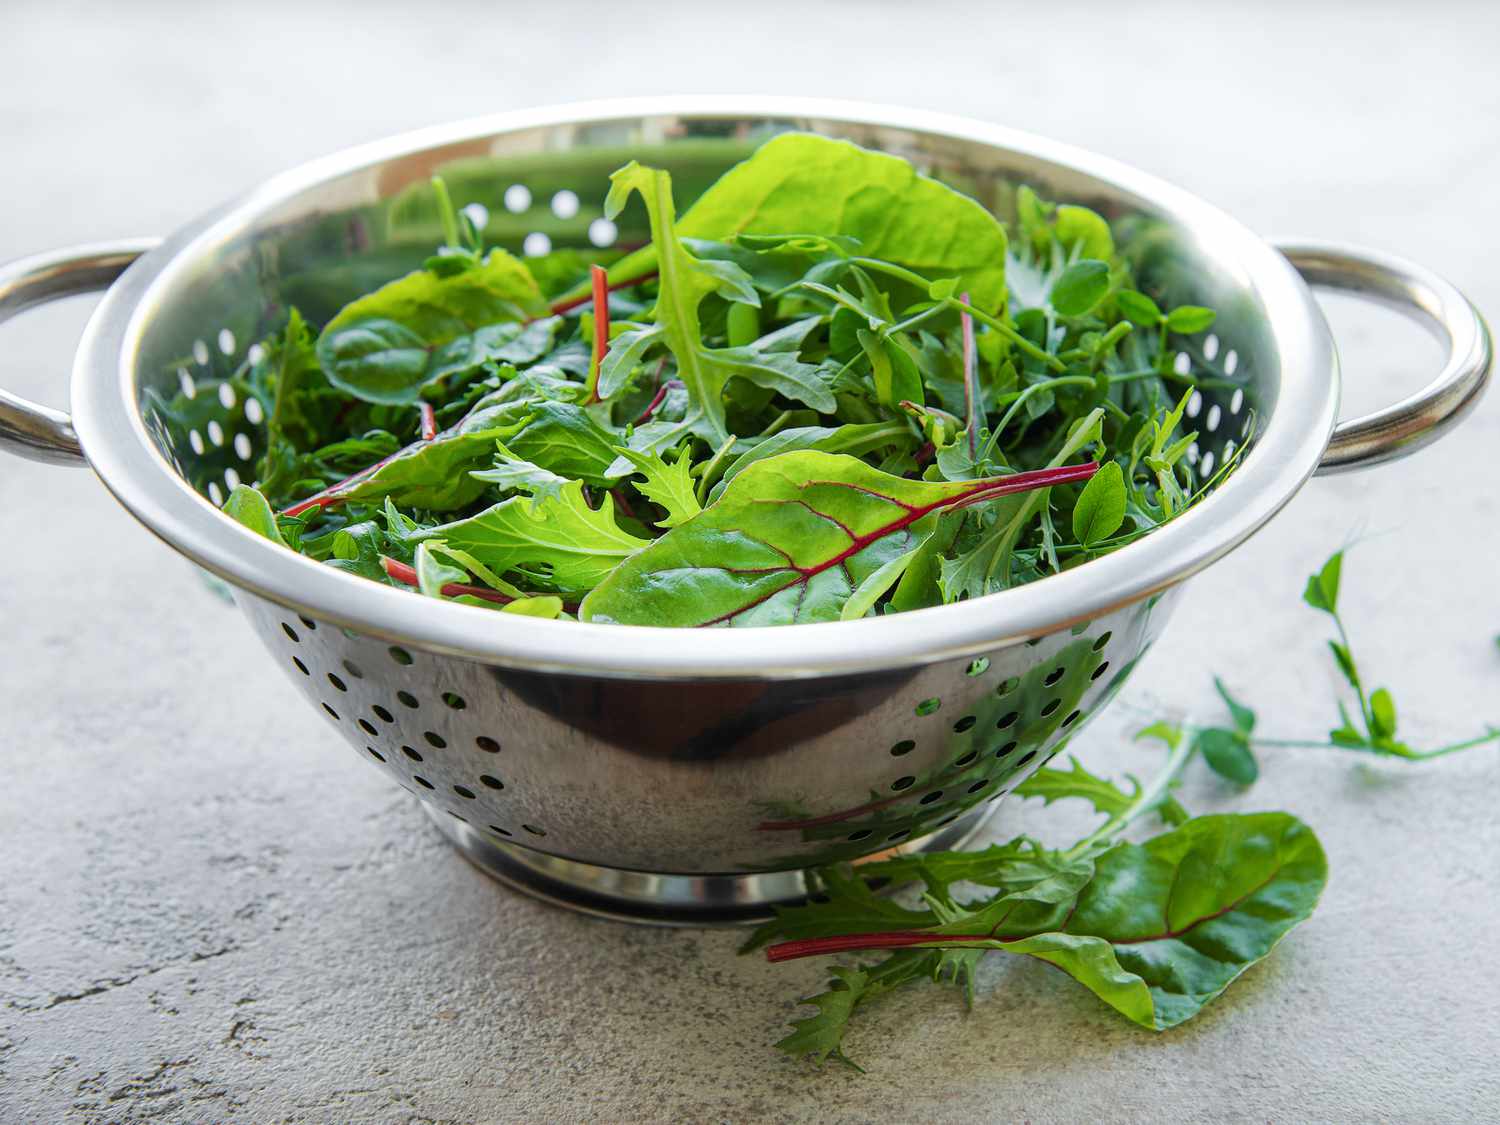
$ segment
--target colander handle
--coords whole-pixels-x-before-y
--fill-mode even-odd
[[[135,239],[67,248],[39,254],[0,265],[0,323],[28,309],[54,300],[107,289],[137,258],[158,244],[157,239]],[[86,462],[68,413],[38,404],[0,389],[0,449],[37,461],[83,466]]]
[[[1309,285],[1355,295],[1384,304],[1415,319],[1437,336],[1447,349],[1444,365],[1436,377],[1425,387],[1401,401],[1372,413],[1338,423],[1316,473],[1324,475],[1366,467],[1410,455],[1443,435],[1477,403],[1489,379],[1494,357],[1490,333],[1479,311],[1457,288],[1422,266],[1396,257],[1334,243],[1299,242],[1276,244]]]

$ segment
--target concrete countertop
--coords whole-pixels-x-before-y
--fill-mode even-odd
[[[847,1044],[869,1074],[797,1064],[770,1048],[826,966],[735,957],[738,933],[640,929],[577,917],[510,894],[456,858],[405,795],[347,751],[274,669],[242,621],[114,503],[91,473],[0,460],[0,636],[0,1120],[7,1122],[993,1121],[1492,1121],[1500,1104],[1499,822],[1494,813],[1500,754],[1492,748],[1414,769],[1327,751],[1266,752],[1262,782],[1240,796],[1195,771],[1184,794],[1191,808],[1286,808],[1314,825],[1330,855],[1331,881],[1317,914],[1195,1022],[1161,1036],[1139,1030],[1044,965],[991,957],[972,1013],[949,991],[915,986],[860,1015]],[[0,256],[172,228],[275,171],[326,151],[422,124],[534,103],[658,91],[799,92],[905,103],[991,118],[1103,151],[1181,183],[1267,233],[1350,240],[1420,259],[1493,311],[1499,308],[1500,85],[1493,69],[1500,19],[1478,4],[1088,5],[989,15],[976,5],[756,4],[748,14],[673,2],[646,9],[558,4],[508,15],[501,5],[184,5],[156,2],[94,7],[12,2],[0,46]],[[1484,468],[1500,440],[1500,404],[1492,398],[1455,436],[1406,463],[1311,483],[1266,532],[1194,582],[1174,623],[1120,700],[1074,747],[1095,768],[1150,768],[1124,736],[1153,710],[1216,714],[1210,673],[1228,677],[1277,736],[1316,736],[1331,725],[1334,691],[1322,620],[1298,602],[1304,575],[1347,537],[1364,536],[1346,569],[1346,606],[1362,661],[1396,691],[1408,739],[1434,745],[1500,720],[1497,496]],[[1437,350],[1404,322],[1338,307],[1333,318],[1347,366],[1346,410],[1370,409],[1421,384]],[[63,307],[4,328],[0,386],[57,404],[86,307]],[[1050,830],[1058,814],[1026,806],[995,831]]]

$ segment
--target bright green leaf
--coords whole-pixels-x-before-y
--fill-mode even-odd
[[[1077,317],[1086,315],[1098,305],[1109,290],[1109,267],[1106,262],[1093,259],[1083,259],[1068,266],[1052,286],[1049,299],[1054,309],[1062,316]]]
[[[1072,521],[1074,536],[1081,544],[1088,545],[1106,539],[1117,531],[1124,520],[1127,502],[1123,471],[1118,462],[1110,461],[1103,465],[1084,487],[1075,505]]]

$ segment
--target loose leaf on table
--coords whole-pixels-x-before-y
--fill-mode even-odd
[[[1339,551],[1330,557],[1316,574],[1309,577],[1304,593],[1303,599],[1309,606],[1336,615],[1343,557],[1344,551]]]
[[[861,255],[900,264],[934,280],[955,277],[979,309],[993,313],[1004,295],[1005,232],[1003,226],[976,201],[916,172],[905,159],[861,149],[847,142],[801,133],[774,136],[705,191],[684,214],[676,227],[680,237],[727,241],[739,235],[788,235],[804,233],[828,239],[856,240]],[[648,274],[657,261],[655,244],[620,260],[610,271],[612,281]]]
[[[1195,745],[1209,767],[1217,774],[1240,785],[1252,785],[1258,777],[1258,764],[1251,745],[1251,738],[1256,722],[1256,713],[1233,696],[1222,680],[1215,676],[1215,687],[1229,710],[1234,724],[1233,728],[1201,728],[1194,735]]]
[[[962,482],[912,481],[881,472],[852,457],[804,450],[757,462],[736,477],[716,502],[630,558],[584,600],[580,619],[666,625],[758,625],[835,620],[852,591],[885,563],[915,546],[920,532],[912,526],[935,513],[1053,484],[1086,479],[1095,470],[1092,464]]]
[[[571,481],[557,496],[534,499],[520,495],[501,502],[472,517],[415,532],[415,540],[440,539],[448,546],[468,553],[499,576],[516,569],[527,577],[526,584],[566,592],[587,590],[597,585],[625,559],[648,543],[625,531],[614,521],[612,500],[606,495],[599,510],[591,509],[584,499],[582,481]]]
[[[550,317],[535,280],[521,261],[498,249],[459,272],[438,274],[428,269],[417,270],[345,306],[325,327],[317,343],[317,357],[332,384],[365,401],[393,404],[417,403],[422,386],[490,359],[521,361],[535,359],[547,350],[560,322]],[[527,319],[546,318],[528,326]]]
[[[1032,956],[1061,968],[1122,1014],[1144,1027],[1161,1031],[1191,1019],[1249,967],[1265,957],[1289,931],[1311,914],[1326,883],[1327,865],[1322,848],[1310,828],[1285,812],[1202,816],[1143,844],[1117,843],[1093,859],[1091,878],[1083,868],[1062,870],[1058,876],[960,913],[935,932],[902,931],[852,936],[842,949],[989,948]],[[773,960],[824,952],[826,943],[808,942],[767,950]]]

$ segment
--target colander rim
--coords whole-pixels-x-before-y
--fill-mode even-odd
[[[1225,555],[1276,514],[1315,470],[1335,424],[1340,380],[1332,340],[1309,290],[1286,259],[1237,220],[1180,188],[1108,157],[1010,128],[941,113],[837,100],[777,97],[699,96],[596,101],[509,112],[421,129],[334,153],[285,172],[180,230],[134,264],[108,292],[89,323],[73,367],[73,417],[85,454],[105,485],[136,517],[176,550],[237,588],[312,617],[395,643],[499,665],[598,676],[679,679],[777,679],[850,674],[960,659],[1070,627],[1161,592]],[[999,148],[1073,170],[1138,198],[1187,233],[1205,254],[1235,270],[1262,303],[1282,375],[1277,403],[1245,462],[1214,494],[1167,526],[1104,558],[1014,589],[960,603],[863,620],[721,631],[549,621],[435,601],[338,571],[262,539],[225,515],[191,488],[155,448],[137,408],[135,357],[147,325],[197,259],[326,181],[420,152],[521,130],[598,122],[667,117],[835,121],[926,133]]]

